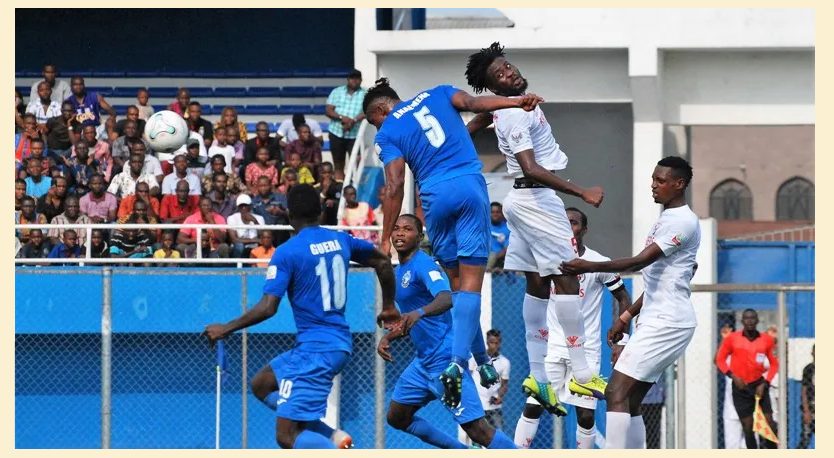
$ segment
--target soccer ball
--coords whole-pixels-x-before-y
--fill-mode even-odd
[[[168,153],[172,153],[182,147],[186,142],[189,136],[189,130],[184,118],[173,111],[164,110],[153,114],[147,121],[143,136],[144,138],[155,152]]]

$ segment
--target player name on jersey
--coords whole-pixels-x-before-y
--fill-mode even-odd
[[[309,245],[311,253],[314,255],[318,255],[325,254],[330,252],[343,250],[337,239],[323,242],[311,244]]]
[[[423,100],[427,98],[431,95],[427,92],[423,92],[415,97],[409,104],[393,113],[393,115],[397,120],[404,115],[411,111],[419,105]]]

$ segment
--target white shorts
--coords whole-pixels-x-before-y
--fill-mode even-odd
[[[656,382],[667,367],[674,363],[685,351],[694,334],[695,328],[678,328],[656,325],[652,323],[637,324],[637,326],[619,357],[614,367],[615,370],[637,380],[652,383]]]
[[[568,387],[572,374],[569,358],[545,359],[545,369],[548,380],[559,398],[560,402],[588,409],[595,409],[597,404],[597,399],[591,396],[578,395],[571,392]],[[600,370],[600,359],[598,354],[594,359],[587,355],[587,362],[589,367],[593,373],[598,374]]]
[[[503,211],[511,232],[503,269],[512,271],[537,272],[542,276],[561,275],[559,267],[562,261],[567,261],[578,257],[571,227],[566,215],[563,201],[552,189],[546,188],[511,189],[503,203]]]

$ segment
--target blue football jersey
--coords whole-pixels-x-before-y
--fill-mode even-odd
[[[316,226],[305,228],[276,249],[267,269],[266,280],[263,292],[280,298],[287,292],[292,309],[297,330],[297,345],[313,343],[315,348],[327,350],[341,350],[350,352],[352,348],[350,331],[344,315],[344,308],[347,301],[347,274],[350,260],[363,263],[375,249],[373,245],[365,241],[356,239],[346,233],[338,232]]]
[[[432,302],[437,294],[444,291],[451,291],[449,282],[444,272],[426,253],[418,250],[408,261],[398,266],[395,270],[397,283],[396,302],[402,314],[415,310]],[[425,316],[410,330],[410,337],[417,350],[417,357],[427,363],[440,357],[446,363],[451,355],[452,321],[451,313],[447,311],[441,315],[433,316]]]
[[[387,116],[375,138],[377,152],[385,165],[401,156],[409,166],[421,188],[460,176],[481,173],[482,166],[469,133],[458,111],[451,103],[452,96],[461,90],[452,86],[443,85],[422,92],[412,99],[397,104]]]

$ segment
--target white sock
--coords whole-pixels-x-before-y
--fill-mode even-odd
[[[556,316],[564,332],[572,370],[574,378],[581,383],[589,382],[593,375],[587,363],[584,347],[585,337],[584,324],[581,309],[581,303],[578,295],[552,295],[554,301]]]
[[[522,414],[520,417],[515,431],[514,442],[517,447],[527,449],[529,448],[536,434],[540,420],[539,418],[533,419],[528,418]]]
[[[595,444],[596,428],[594,424],[590,429],[586,429],[578,425],[577,424],[576,435],[577,449],[593,449]]]
[[[546,317],[547,313],[548,299],[541,299],[525,293],[522,309],[525,328],[526,349],[527,349],[530,372],[539,382],[545,382],[547,379],[544,367],[544,361],[547,351],[547,341],[548,331]]]
[[[631,420],[630,414],[626,412],[612,412],[610,411],[606,413],[606,422],[605,449],[623,449],[627,448],[627,438],[629,431]]]
[[[632,416],[630,419],[630,423],[626,443],[626,448],[633,449],[646,449],[646,433],[644,421],[642,415],[637,416]]]

